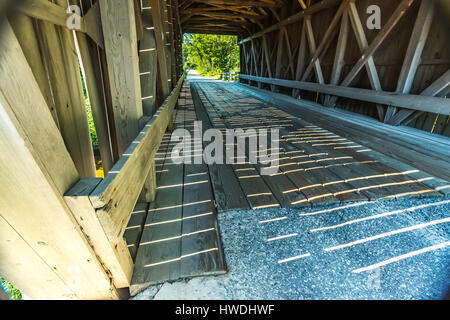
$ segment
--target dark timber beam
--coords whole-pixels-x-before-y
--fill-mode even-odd
[[[391,105],[421,111],[441,114],[450,115],[450,102],[446,99],[422,95],[400,94],[394,92],[376,91],[367,89],[353,88],[332,85],[307,82],[277,79],[249,76],[240,74],[240,78],[257,82],[262,82],[267,84],[299,89],[316,92],[318,91],[322,93],[353,99],[388,105]],[[438,84],[449,84],[448,80],[450,77],[450,71],[448,71],[445,76],[441,77],[443,80]]]
[[[301,21],[304,17],[308,15],[312,15],[325,9],[332,8],[338,5],[342,0],[323,0],[313,5],[307,9],[302,11],[287,18],[259,32],[255,34],[240,41],[239,46],[246,42],[256,38],[260,37],[265,34],[271,32],[276,31],[285,26]]]
[[[450,70],[449,70],[440,77],[424,90],[422,91],[421,95],[428,96],[435,96],[444,94],[444,95],[448,93],[450,85]],[[394,125],[399,125],[405,122],[410,122],[422,114],[416,111],[412,110],[401,110],[396,114],[392,118],[388,123]],[[449,113],[438,112],[434,112],[436,113],[445,114]],[[450,110],[450,103],[448,107]],[[414,109],[413,107],[408,109]],[[447,100],[446,98],[442,100]],[[423,109],[419,111],[424,111]],[[415,116],[412,115],[415,114]]]
[[[398,80],[396,92],[401,93],[409,93],[411,89],[415,76],[417,70],[419,66],[423,49],[427,40],[434,13],[434,1],[422,1],[410,40]],[[389,107],[384,120],[386,123],[390,123],[391,118],[397,113],[397,109],[394,107]]]
[[[162,93],[165,99],[169,94],[168,76],[167,67],[167,61],[165,47],[165,37],[163,23],[160,12],[161,12],[160,1],[158,0],[150,0],[150,4],[152,8],[152,14],[156,44],[158,65],[159,84],[161,87]]]
[[[283,6],[279,3],[272,3],[261,1],[249,1],[243,0],[245,1],[237,0],[193,0],[192,3],[214,4],[224,5],[229,6],[227,5],[232,5],[250,7],[265,7],[270,8],[270,7],[274,8]]]

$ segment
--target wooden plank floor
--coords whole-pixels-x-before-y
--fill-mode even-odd
[[[156,157],[157,191],[155,201],[149,204],[145,222],[138,228],[135,223],[140,220],[133,214],[125,234],[130,250],[135,261],[135,267],[129,293],[134,295],[151,285],[193,276],[222,274],[226,272],[226,268],[220,241],[217,222],[217,213],[215,209],[213,192],[211,187],[209,167],[203,164],[198,165],[180,164],[172,162],[172,155],[176,158],[180,156],[172,153],[173,148],[176,144],[171,138],[171,134],[166,134]],[[187,130],[193,134],[194,122],[197,118],[190,92],[189,84],[185,84],[180,95],[174,119],[174,128]],[[145,205],[137,203],[135,211],[139,212]],[[136,236],[137,230],[142,230],[140,236]],[[137,244],[135,238],[139,239]]]
[[[190,155],[193,164],[175,164],[172,160],[172,149],[177,142],[172,141],[169,132],[165,137],[156,157],[157,187],[156,201],[149,204],[137,204],[125,234],[135,265],[130,293],[134,295],[151,285],[188,277],[226,273],[226,267],[218,231],[217,214],[236,209],[256,209],[299,206],[314,206],[363,201],[388,200],[406,197],[438,197],[444,195],[423,183],[426,179],[419,170],[401,164],[345,137],[321,127],[319,122],[312,123],[292,115],[276,107],[237,90],[231,85],[221,82],[193,82],[184,84],[179,100],[174,123],[176,129],[186,129],[194,138],[194,121],[201,121],[203,133],[212,127],[225,133],[226,129],[279,129],[279,150],[271,151],[269,145],[266,151],[279,153],[279,172],[271,175],[261,175],[263,164],[250,164],[251,153],[238,154],[236,142],[223,141],[224,148],[234,148],[234,164],[195,164],[194,159],[202,156],[202,151],[209,143],[194,139]]]
[[[416,177],[419,170],[396,170],[378,157],[371,157],[373,151],[347,138],[320,127],[320,123],[310,123],[240,91],[234,90],[232,85],[221,82],[192,82],[193,96],[198,96],[197,103],[203,106],[216,128],[241,129],[276,128],[280,130],[280,173],[268,176],[262,176],[257,168],[248,166],[242,170],[249,170],[245,175],[246,179],[238,179],[251,208],[281,206],[320,205],[360,201],[388,200],[404,197],[431,197],[444,195],[424,184]],[[238,178],[243,176],[235,164],[231,167]],[[255,204],[254,191],[259,190],[259,203]],[[221,211],[229,210],[225,208]]]

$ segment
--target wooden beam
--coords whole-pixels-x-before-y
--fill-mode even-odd
[[[312,29],[311,20],[311,16],[307,16],[305,19],[306,34],[307,36],[309,47],[311,55],[315,55],[314,54],[317,50],[314,35],[314,33]],[[313,63],[317,82],[322,84],[324,83],[324,79],[320,63],[320,61],[316,59],[315,60],[311,62]],[[303,75],[302,79],[306,79],[305,74],[306,76],[306,70],[304,75]]]
[[[114,142],[111,132],[111,124],[109,120],[108,110],[112,109],[110,104],[111,98],[105,87],[105,82],[104,75],[106,72],[101,64],[101,50],[97,43],[90,38],[85,34],[81,32],[76,32],[75,42],[85,83],[91,111],[98,140],[98,145],[102,162],[102,167],[105,175],[112,167],[114,162],[118,160],[118,156],[115,151]],[[96,12],[100,15],[98,1],[91,7],[82,7],[82,14],[84,14],[83,10],[88,10],[88,12]]]
[[[282,30],[279,30],[277,50],[276,59],[275,72],[275,76],[276,78],[280,78],[281,76],[281,70],[282,66],[284,49],[283,46],[284,39],[283,32]],[[254,39],[250,40],[253,41]]]
[[[33,299],[40,300],[78,299],[78,297],[66,284],[50,266],[45,263],[42,259],[11,225],[0,215],[0,267],[2,271],[2,276],[10,281],[25,295]],[[32,279],[28,275],[35,275]]]
[[[61,279],[68,288],[59,287],[58,282],[48,284],[59,291],[53,294],[61,299],[68,298],[91,299],[108,299],[118,298],[117,292],[106,272],[103,268],[88,240],[63,200],[63,194],[80,178],[68,152],[20,46],[7,20],[3,19],[0,23],[2,34],[0,38],[0,147],[2,154],[0,158],[0,172],[2,172],[2,182],[0,186],[0,216],[29,247],[28,251],[23,243],[14,250],[25,249],[24,255],[15,255],[18,260],[1,271],[11,276],[10,281],[21,283],[27,280],[29,287],[24,289],[33,297],[43,299],[46,293],[40,294],[39,290],[46,292],[46,288],[36,287],[46,278],[53,279],[50,273],[18,273],[26,268],[19,265],[33,266],[37,260],[29,256],[31,250]],[[1,242],[0,253],[4,254],[10,251],[4,249],[5,242]],[[38,263],[35,272],[43,270]]]
[[[152,8],[152,14],[156,44],[157,51],[159,83],[162,92],[163,98],[167,97],[169,94],[169,86],[168,82],[167,61],[165,43],[165,36],[163,22],[161,16],[161,12],[160,1],[156,0],[150,0],[150,4]]]
[[[347,42],[349,33],[349,27],[348,8],[343,13],[341,21],[340,33],[339,34],[336,51],[333,64],[330,82],[330,84],[336,85],[339,83],[341,74],[345,63],[344,58],[347,46]]]
[[[303,10],[304,8],[304,10],[307,9],[307,5],[305,4],[304,0],[298,0]]]
[[[450,70],[446,72],[429,86],[421,92],[421,95],[426,96],[437,96],[446,89],[448,89],[450,85]],[[415,111],[413,110],[401,110],[391,118],[388,122],[388,124],[397,125],[401,124],[411,116],[412,116]],[[437,112],[433,111],[419,110],[420,111],[432,112],[436,113],[445,114],[449,114],[447,113]],[[414,109],[413,107],[408,109]]]
[[[268,7],[266,8],[275,7],[281,7],[281,3],[270,3],[258,1],[238,0],[193,0],[192,3],[214,4],[217,4],[226,6],[231,5],[235,5],[249,7]]]
[[[257,77],[241,74],[240,78],[275,85],[299,89],[316,92],[318,91],[327,94],[359,100],[388,105],[392,105],[405,108],[422,111],[450,115],[450,102],[446,99],[434,97],[430,97],[421,95],[399,94],[394,92],[378,91],[325,84],[288,80]],[[446,75],[450,78],[450,70]]]
[[[147,9],[141,11],[144,31],[143,34],[143,39],[140,44],[139,61],[140,78],[142,99],[143,111],[143,116],[152,116],[155,112],[157,108],[157,80],[158,76],[157,72],[158,66],[156,42],[153,25],[151,10]]]
[[[306,27],[305,22],[303,22],[302,29],[300,37],[299,49],[298,53],[296,70],[295,79],[296,80],[300,80],[302,75],[304,71],[306,59]],[[299,94],[299,90],[298,89],[294,89],[292,93],[293,97],[297,98]]]
[[[356,39],[360,50],[364,57],[365,52],[369,46],[368,43],[361,20],[358,13],[354,0],[351,0],[349,8],[349,12],[350,18]],[[372,56],[367,58],[365,66],[372,89],[377,90],[382,90],[381,85],[376,67],[374,60]],[[382,120],[384,116],[384,107],[377,104],[378,119]],[[336,97],[333,97],[330,102],[331,105],[335,105]],[[344,85],[347,86],[351,84],[349,83]]]
[[[139,69],[135,21],[134,2],[125,0],[99,0],[104,35],[106,56],[108,64],[109,81],[112,99],[115,128],[119,155],[122,155],[136,136],[139,131],[139,119],[143,116],[141,97],[141,91],[139,75]]]
[[[167,12],[169,39],[170,44],[171,64],[171,80],[172,85],[175,85],[179,75],[177,75],[176,64],[175,41],[174,26],[173,28],[174,21],[173,12],[173,8],[171,4],[167,3]],[[166,0],[166,2],[168,2],[172,3],[171,0]]]
[[[342,86],[346,86],[350,85],[352,81],[364,65],[366,65],[370,59],[372,59],[374,53],[379,47],[386,38],[404,15],[406,11],[412,4],[414,0],[402,0],[401,2],[384,26],[380,31],[372,42],[364,51],[361,57],[352,69],[348,74],[341,84]],[[357,17],[354,15],[355,9],[354,2],[350,2],[350,9],[352,21]]]
[[[312,15],[325,9],[332,8],[339,4],[342,0],[323,0],[313,5],[307,9],[302,11],[287,18],[255,34],[240,41],[239,46],[246,42],[256,38],[260,37],[264,34],[275,31],[279,30],[281,27],[289,25],[297,22],[302,20],[305,16]]]
[[[125,288],[130,286],[133,269],[133,262],[128,249],[125,239],[121,239],[121,241],[117,243],[110,242],[103,230],[102,226],[96,215],[95,211],[89,199],[89,195],[98,185],[102,179],[96,178],[86,178],[78,181],[64,196],[65,201],[73,213],[75,218],[94,247],[97,255],[101,260],[104,266],[111,275],[114,285],[118,288]]]
[[[20,12],[36,19],[43,20],[62,27],[68,28],[67,22],[69,17],[73,15],[72,13],[68,13],[64,7],[46,0],[28,0],[17,5],[16,9]],[[98,44],[103,48],[103,37],[100,22],[98,19],[98,14],[94,6],[94,11],[89,12],[83,17],[76,17],[80,23],[80,28],[76,30],[87,34]]]
[[[161,143],[163,136],[172,117],[174,108],[177,101],[184,77],[180,77],[176,87],[151,119],[126,151],[126,156],[123,156],[116,164],[111,171],[89,196],[91,203],[96,209],[96,214],[109,240],[114,243],[118,243],[123,239],[123,235],[131,214],[150,171],[154,157]]]
[[[262,48],[266,64],[266,67],[270,78],[272,78],[273,75],[271,65],[270,57],[268,49],[267,40],[267,36],[265,35],[263,35],[262,40]]]
[[[348,37],[349,33],[349,28],[348,7],[344,12],[342,16],[340,30],[336,50],[331,75],[330,84],[336,85],[339,83],[343,68],[345,64],[344,58],[347,46]],[[325,99],[324,105],[331,107],[330,106],[330,96],[327,95]]]
[[[413,83],[416,72],[419,66],[423,49],[427,40],[434,13],[434,1],[421,1],[421,3],[410,40],[403,63],[401,71],[398,79],[396,92],[401,93],[409,93]],[[389,107],[384,120],[387,124],[397,111],[398,110],[394,107]]]
[[[38,83],[44,97],[55,122],[59,129],[59,122],[49,81],[49,77],[40,48],[38,38],[34,24],[34,19],[22,13],[15,12],[7,17],[9,21],[21,46],[21,47],[35,78]]]
[[[43,59],[47,70],[56,112],[61,133],[67,148],[76,166],[81,177],[96,177],[96,172],[94,154],[89,129],[82,83],[80,73],[78,58],[72,32],[64,28],[52,24],[46,21],[37,21],[37,32]]]
[[[186,28],[185,33],[204,34],[212,34],[231,35],[236,35],[243,30],[240,29],[231,30],[229,29],[225,30],[222,28],[216,28],[208,27],[210,28],[193,27],[190,27]]]
[[[99,149],[101,157],[103,170],[105,174],[107,174],[117,159],[113,152],[111,136],[107,112],[107,104],[105,95],[106,93],[103,88],[103,82],[102,75],[104,71],[101,66],[98,60],[98,46],[83,33],[77,32],[76,37],[76,43],[79,51],[80,59],[80,64],[84,75],[88,97],[96,131]]]
[[[136,35],[137,41],[142,41],[143,37],[143,33],[144,29],[143,24],[141,13],[140,0],[133,0],[134,2],[135,21],[136,29]]]
[[[313,54],[310,62],[301,80],[305,81],[314,67],[317,69],[318,66],[317,62],[319,57],[322,53],[324,49],[332,40],[333,31],[335,30],[338,24],[341,19],[342,15],[347,8],[350,0],[344,0],[341,4],[336,13],[324,35],[319,45]],[[311,27],[309,22],[308,29],[312,28]],[[319,65],[320,67],[320,62]]]
[[[283,27],[282,29],[285,39],[286,46],[289,64],[288,63],[288,67],[286,71],[286,77],[290,69],[291,73],[291,77],[293,77],[295,76],[294,65],[294,59],[293,57],[291,45],[288,32],[286,27]]]

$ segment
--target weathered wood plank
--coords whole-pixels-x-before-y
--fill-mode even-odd
[[[186,164],[184,170],[183,211],[182,231],[183,237],[181,243],[181,256],[180,275],[183,277],[190,277],[202,275],[220,274],[225,272],[225,263],[222,251],[217,221],[217,213],[214,206],[214,198],[210,183],[208,167],[206,164]],[[186,109],[188,113],[185,120],[185,127],[193,137],[194,133],[193,120],[197,118],[195,112],[193,102],[186,104]],[[194,148],[192,154],[193,158],[203,155],[202,153]],[[190,99],[191,97],[189,90],[187,94]]]
[[[110,283],[110,279],[101,265],[87,239],[63,199],[63,194],[77,181],[79,177],[61,136],[52,117],[19,44],[8,21],[5,19],[0,22],[1,35],[0,40],[0,146],[2,152],[0,162],[2,181],[1,187],[0,209],[2,217],[54,271],[78,297],[88,299],[117,298],[117,291]],[[34,274],[22,273],[15,275],[33,283]],[[80,281],[76,283],[72,282],[73,272],[78,273]],[[9,275],[21,269],[9,269]],[[28,212],[27,219],[23,219],[23,212]],[[58,292],[62,297],[68,291]],[[27,260],[20,263],[26,264]]]
[[[231,167],[227,165],[214,164],[209,166],[211,180],[215,197],[216,205],[218,212],[236,209],[248,209],[249,207],[244,194]],[[198,89],[196,84],[191,84],[192,94],[194,101],[197,117],[202,121],[204,130],[213,128],[212,123],[206,111],[202,101],[199,95]]]
[[[144,116],[152,116],[155,112],[157,108],[157,78],[158,80],[157,71],[157,55],[155,37],[153,26],[152,15],[150,9],[146,9],[141,12],[144,30],[143,31],[143,38],[140,43],[139,54],[139,64],[142,98],[143,112]]]
[[[276,85],[316,92],[318,91],[327,94],[359,100],[383,104],[397,106],[422,111],[450,115],[450,102],[446,99],[434,97],[429,97],[421,95],[404,94],[400,94],[392,92],[368,90],[369,89],[354,88],[317,83],[296,81],[261,77],[257,77],[241,74],[240,78],[249,80],[262,82],[267,84]]]
[[[122,155],[139,132],[138,120],[143,116],[141,97],[136,31],[135,22],[134,5],[133,1],[117,0],[110,1],[100,0],[100,11],[105,43],[105,47],[113,109],[116,138],[117,138],[119,156]]]
[[[317,64],[316,63],[324,50],[328,43],[332,41],[333,32],[337,26],[343,14],[347,9],[350,0],[344,0],[340,6],[337,10],[335,15],[324,35],[318,47],[314,51],[310,60],[310,62],[306,70],[301,79],[303,81],[305,81],[314,67],[317,68]],[[310,22],[307,27],[311,31]]]
[[[250,88],[245,91],[257,95],[259,98],[279,106],[282,110],[289,108],[289,112],[302,118],[317,121],[322,127],[333,131],[341,136],[352,140],[366,146],[395,159],[415,167],[429,174],[446,180],[450,180],[450,176],[448,173],[450,169],[444,149],[435,147],[429,147],[434,135],[428,134],[428,138],[418,137],[417,134],[413,134],[408,138],[397,129],[368,118],[348,112],[336,110],[332,114],[326,109],[320,108],[320,106],[311,102],[294,100],[290,97],[261,90],[254,88]],[[245,85],[240,85],[244,91]],[[431,146],[437,146],[434,142]],[[426,134],[421,132],[421,135]]]
[[[171,117],[183,82],[183,77],[179,79],[177,86],[166,100],[163,105],[147,124],[135,140],[105,178],[91,194],[90,199],[94,207],[99,209],[97,213],[105,231],[111,241],[116,242],[120,241],[132,211],[136,203],[152,164],[151,160],[153,159],[158,149]]]
[[[89,130],[81,78],[80,74],[77,54],[72,33],[68,30],[45,21],[39,21],[37,31],[44,60],[48,73],[60,129],[62,135],[66,146],[74,162],[81,177],[96,177],[95,162]]]
[[[148,203],[137,203],[133,211],[126,229],[124,233],[124,239],[126,240],[127,246],[133,261],[135,261],[144,226],[148,211]]]
[[[91,244],[95,249],[96,253],[107,271],[111,273],[114,284],[117,288],[129,287],[133,270],[133,263],[124,238],[118,243],[111,243],[103,231],[102,226],[96,215],[95,210],[89,200],[89,195],[98,185],[102,180],[98,178],[86,178],[81,180],[64,195],[64,199],[74,215],[75,218],[89,239]]]
[[[434,96],[438,95],[446,90],[450,84],[450,70],[449,70],[440,77],[424,90],[422,91],[421,95],[428,96]],[[388,122],[390,124],[399,125],[409,117],[415,112],[411,110],[401,110],[391,118]],[[449,115],[444,111],[448,111],[449,107],[447,107],[447,110],[442,110],[434,112],[435,113],[445,114]],[[418,110],[421,111],[427,111],[425,110]],[[437,99],[442,99],[441,97]],[[412,107],[408,109],[413,109]],[[446,100],[448,99],[443,99]]]
[[[152,8],[152,13],[157,52],[158,66],[158,75],[159,85],[161,89],[161,93],[163,97],[163,99],[169,95],[169,86],[168,82],[169,78],[167,68],[167,63],[165,34],[163,22],[161,15],[161,8],[160,1],[156,0],[150,0],[150,4]]]
[[[107,103],[103,86],[103,80],[102,75],[104,71],[101,66],[98,60],[99,56],[98,47],[94,42],[90,40],[82,33],[77,33],[77,42],[81,59],[80,63],[84,73],[89,100],[97,136],[101,159],[104,173],[107,174],[112,167],[117,157],[115,156],[113,151],[106,105]]]
[[[284,26],[295,23],[302,20],[305,16],[309,15],[313,15],[313,14],[325,9],[334,7],[338,5],[342,0],[323,0],[311,6],[307,9],[299,12],[265,29],[258,32],[251,36],[244,39],[239,42],[239,46],[253,39],[260,37],[265,34],[271,32],[275,31],[279,29]]]
[[[44,60],[40,51],[39,44],[36,31],[34,27],[33,19],[23,14],[17,13],[13,13],[8,18],[19,42],[22,48],[23,52],[38,83],[42,93],[51,112],[54,120],[59,128],[59,122],[55,107],[50,85],[47,71],[45,67]]]
[[[45,21],[58,26],[66,28],[69,28],[68,22],[70,17],[75,15],[76,20],[79,21],[79,27],[77,31],[85,33],[91,37],[97,44],[103,47],[103,36],[98,13],[98,7],[94,4],[93,8],[83,17],[67,11],[61,4],[65,5],[61,1],[56,4],[46,0],[29,0],[16,6],[16,9],[20,12],[34,18]]]
[[[184,164],[179,164],[173,163],[171,158],[172,152],[169,148],[166,154],[163,169],[160,175],[155,201],[151,203],[148,213],[141,239],[136,259],[136,266],[131,285],[130,290],[133,295],[151,284],[161,283],[178,279],[180,275],[181,245],[182,237],[183,188],[183,180]],[[177,113],[177,117],[176,128],[184,128],[184,119],[185,113],[182,111]]]
[[[24,294],[32,299],[41,300],[78,299],[77,295],[71,290],[51,267],[45,263],[45,262],[9,223],[0,215],[0,267],[2,271],[2,276],[10,281]],[[39,275],[39,277],[28,278],[26,275]]]

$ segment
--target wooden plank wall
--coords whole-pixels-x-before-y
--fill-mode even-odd
[[[0,143],[3,155],[0,163],[2,186],[0,200],[0,273],[33,299],[117,299],[126,296],[121,289],[129,286],[134,265],[122,236],[112,241],[99,221],[89,196],[103,181],[96,177],[96,161],[101,160],[106,175],[113,168],[120,168],[119,159],[125,159],[133,141],[139,150],[158,143],[167,126],[181,85],[181,35],[179,19],[172,0],[160,1],[161,9],[156,15],[152,12],[150,0],[70,0],[68,4],[79,6],[79,11],[74,14],[66,11],[68,2],[64,0],[31,0],[7,13],[7,18],[1,20],[0,55]],[[99,145],[98,156],[94,156],[89,130],[87,112],[88,104],[91,109]],[[165,56],[166,82],[167,91],[162,92],[157,61],[160,56]],[[157,44],[153,22],[155,17],[160,21],[165,43],[160,48]],[[164,114],[164,121],[155,119],[156,127],[151,129],[152,117],[165,100],[171,107],[162,107],[159,114]],[[146,168],[146,188],[155,189],[154,173]],[[126,188],[128,198],[135,202],[141,192],[140,188]],[[73,31],[66,23],[71,16],[80,19],[80,28]],[[138,134],[146,131],[151,135],[143,140],[153,142],[140,146]],[[153,156],[146,160],[142,155],[137,161],[141,163],[148,162],[154,171]],[[155,154],[151,146],[149,152],[142,150],[141,155]],[[169,98],[170,89],[178,83],[178,87]],[[112,199],[117,203],[123,199]]]
[[[312,24],[305,23],[309,18],[301,19],[282,28],[276,28],[241,45],[241,73],[256,76],[317,82],[317,72],[310,72],[306,77],[302,77],[313,56],[310,49],[310,40],[315,40],[316,47],[330,34],[329,41],[323,42],[324,48],[318,58],[325,83],[339,84],[361,58],[360,40],[355,35],[352,18],[349,13],[347,30],[340,38],[341,21],[333,31],[329,26],[344,1],[340,1],[332,8],[318,11],[309,17]],[[426,6],[421,6],[423,1],[415,0],[399,19],[373,54],[374,68],[370,74],[364,69],[359,72],[351,84],[351,87],[368,89],[380,88],[384,91],[396,92],[398,88],[398,82],[408,47],[415,44],[411,38],[416,24],[426,29]],[[450,69],[450,52],[447,42],[450,32],[447,12],[444,7],[445,1],[436,0],[434,7],[428,35],[422,31],[422,37],[426,36],[424,46],[408,93],[420,94]],[[366,21],[369,16],[366,12],[367,6],[376,5],[381,8],[381,28],[390,22],[393,14],[402,2],[398,0],[394,1],[370,0],[357,0],[353,2],[361,22],[362,29],[359,34],[366,39],[370,46],[379,36],[380,30],[367,28]],[[414,112],[402,124],[435,133],[450,136],[449,116],[426,112]],[[339,98],[336,103],[337,107],[379,119],[381,110],[373,103],[345,98]],[[323,103],[329,101],[327,95],[315,92],[301,91],[265,84],[259,84],[260,87],[291,95],[298,95],[302,98]],[[266,28],[302,10],[297,0],[287,1],[286,9],[277,10],[279,16],[269,15],[262,21]],[[379,86],[374,87],[373,78],[369,77],[374,71],[379,80]],[[310,1],[310,7],[332,1]],[[313,39],[303,36],[304,28],[312,33]],[[390,120],[383,114],[389,108],[382,106],[382,120]],[[439,97],[447,96],[449,87],[440,92]],[[339,69],[333,68],[336,59],[341,59]],[[261,30],[255,27],[252,32],[256,33]],[[257,85],[256,81],[249,81],[253,85]],[[341,58],[336,54],[338,47]],[[256,55],[252,53],[252,47],[256,51]],[[283,28],[287,31],[283,37]],[[292,75],[294,69],[297,75]],[[410,2],[404,2],[407,6]]]

